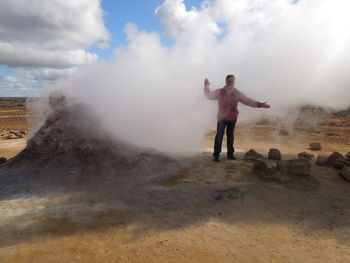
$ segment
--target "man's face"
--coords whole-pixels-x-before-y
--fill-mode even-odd
[[[226,85],[230,87],[233,87],[235,83],[235,78],[233,77],[229,77],[226,81]]]

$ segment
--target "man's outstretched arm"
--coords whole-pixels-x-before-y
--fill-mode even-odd
[[[252,99],[248,97],[239,91],[238,92],[238,101],[244,104],[252,107],[261,108],[270,108],[270,105],[265,102],[259,102]]]
[[[211,91],[210,90],[210,83],[208,79],[205,79],[204,84],[204,92],[207,98],[211,100],[215,100],[218,99],[219,92],[217,91],[219,90]]]

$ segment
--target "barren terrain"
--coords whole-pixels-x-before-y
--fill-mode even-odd
[[[72,170],[64,176],[74,184],[79,180],[81,186],[73,188],[68,184],[61,184],[60,179],[53,179],[49,188],[42,188],[39,183],[33,188],[25,180],[19,184],[7,178],[8,184],[1,185],[0,198],[0,262],[350,262],[350,183],[342,179],[334,168],[316,166],[313,158],[311,175],[307,177],[284,176],[282,181],[262,181],[251,173],[252,164],[243,160],[243,153],[252,148],[266,156],[269,148],[280,148],[284,159],[295,158],[297,153],[305,151],[318,155],[338,151],[344,154],[350,151],[350,130],[345,121],[332,126],[327,123],[315,126],[301,125],[288,129],[290,135],[282,136],[278,134],[283,127],[274,124],[240,123],[235,131],[235,144],[238,160],[233,162],[225,159],[223,154],[222,162],[214,163],[211,159],[211,152],[215,131],[209,132],[203,143],[203,151],[186,157],[174,156],[172,160],[157,160],[151,170],[141,170],[136,174],[129,174],[133,184],[127,184],[127,180],[111,181],[114,171],[104,177],[105,183],[100,185],[89,184],[74,175],[82,171]],[[0,131],[6,129],[27,129],[24,107],[12,108],[19,101],[12,101],[12,106],[1,107],[0,117]],[[27,137],[19,139],[0,140],[0,156],[13,157],[25,147]],[[313,141],[321,142],[323,150],[310,152],[308,144]],[[40,171],[27,171],[33,175],[51,170],[44,168]],[[157,176],[162,172],[166,176]],[[42,179],[34,177],[33,181]]]

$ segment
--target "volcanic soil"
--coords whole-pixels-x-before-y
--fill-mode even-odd
[[[342,179],[334,168],[316,166],[313,158],[311,176],[286,176],[277,181],[262,181],[252,173],[252,163],[243,160],[243,153],[252,148],[266,156],[269,148],[280,148],[284,159],[296,158],[296,153],[306,151],[316,155],[338,151],[344,154],[350,150],[350,135],[348,127],[321,126],[317,127],[294,127],[288,136],[279,136],[280,127],[251,123],[241,123],[237,128],[235,142],[238,160],[230,162],[223,157],[220,163],[212,162],[211,153],[214,131],[209,132],[203,143],[203,151],[182,156],[171,156],[152,151],[130,150],[128,166],[121,165],[119,152],[106,153],[98,140],[86,137],[84,143],[98,142],[89,148],[105,153],[105,159],[95,155],[79,157],[79,162],[70,163],[55,156],[42,158],[41,154],[49,149],[39,143],[41,137],[27,143],[27,138],[0,141],[0,156],[13,157],[6,166],[0,166],[0,262],[315,262],[350,262],[350,183]],[[310,151],[307,145],[314,140],[322,143],[322,151]],[[51,131],[43,128],[41,136],[51,136]],[[75,166],[85,162],[87,167]],[[110,161],[110,155],[117,161]]]

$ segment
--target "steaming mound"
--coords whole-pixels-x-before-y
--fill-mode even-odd
[[[93,114],[85,104],[69,102],[64,96],[55,96],[49,97],[49,103],[51,111],[43,125],[28,142],[25,149],[0,167],[0,184],[6,186],[0,194],[6,196],[13,193],[24,192],[50,191],[64,188],[74,192],[82,190],[104,191],[105,197],[113,193],[108,199],[117,198],[113,192],[130,196],[130,191],[138,187],[140,192],[145,192],[148,186],[175,176],[185,165],[184,161],[180,164],[176,160],[156,151],[137,147],[122,141],[99,128],[102,124]],[[137,198],[144,198],[141,193]]]
[[[27,147],[15,157],[7,163],[6,167],[13,167],[26,166],[25,168],[37,166],[44,167],[54,166],[54,168],[67,171],[72,168],[81,167],[86,170],[101,169],[108,163],[110,167],[121,168],[131,167],[144,161],[146,158],[152,156],[161,161],[170,161],[170,158],[132,146],[121,141],[100,129],[101,123],[93,114],[87,106],[82,103],[68,103],[64,96],[55,96],[49,98],[49,103],[52,109],[43,125],[28,142]]]

